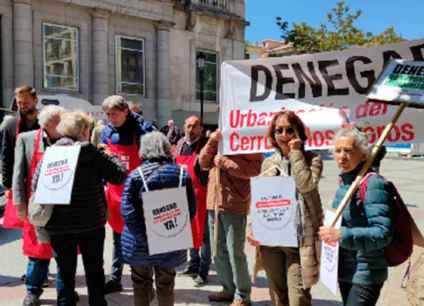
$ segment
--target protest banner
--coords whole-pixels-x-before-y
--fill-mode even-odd
[[[142,193],[143,207],[146,229],[148,243],[149,255],[157,254],[187,249],[193,247],[192,235],[190,217],[185,188],[168,188],[166,189],[151,191]]]
[[[385,124],[396,111],[396,107],[382,103],[367,101],[366,96],[383,68],[391,59],[424,60],[424,40],[387,45],[381,45],[368,48],[356,47],[342,51],[261,59],[232,61],[224,62],[221,67],[220,113],[219,123],[224,137],[223,150],[224,154],[235,154],[270,151],[271,147],[264,134],[273,114],[281,109],[292,109],[296,111],[308,127],[308,141],[305,145],[310,148],[325,148],[329,146],[340,120],[332,108],[336,108],[348,114],[353,121],[362,126],[364,131],[368,134],[370,142],[374,143],[383,132]],[[421,119],[423,113],[419,111],[405,110],[406,115],[393,128],[387,139],[389,143],[424,142],[424,134],[416,131],[424,129],[424,124]],[[308,122],[312,117],[316,121]],[[304,117],[307,113],[311,118]]]
[[[40,204],[65,205],[70,204],[71,197],[75,174],[77,164],[81,146],[79,145],[74,145],[70,146],[53,146],[47,148],[42,161],[39,178],[36,188],[34,199],[34,203]]]
[[[259,176],[251,178],[250,182],[251,186],[251,215],[253,236],[259,241],[261,245],[270,246],[298,247],[297,231],[298,217],[298,205],[296,197],[295,181],[293,177],[274,176],[274,177]]]
[[[320,272],[320,279],[323,284],[335,295],[337,295],[338,281],[338,269],[339,247],[339,242],[329,243],[322,241],[321,246],[321,257],[320,261],[321,265]],[[329,210],[325,210],[324,215],[324,224],[329,225],[335,216],[335,212]],[[341,224],[341,220],[340,218],[336,224],[335,223],[335,228],[339,229]]]

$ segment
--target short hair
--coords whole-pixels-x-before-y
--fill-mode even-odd
[[[109,109],[116,109],[122,111],[129,110],[129,104],[127,100],[123,97],[119,95],[113,95],[104,99],[104,101],[102,103],[102,108],[105,112],[106,111]]]
[[[279,148],[278,144],[275,138],[275,130],[277,121],[281,116],[285,116],[290,124],[297,132],[300,139],[304,142],[307,140],[307,136],[306,131],[304,124],[298,115],[297,115],[292,111],[287,110],[283,110],[275,114],[272,119],[268,131],[268,136],[270,140],[273,147],[275,148]]]
[[[60,123],[58,124],[57,129],[58,133],[64,136],[77,140],[86,128],[91,128],[93,123],[92,118],[87,114],[81,111],[73,111],[71,112],[67,112],[62,114]]]
[[[39,125],[43,128],[45,128],[50,121],[56,116],[60,116],[64,113],[66,112],[65,108],[55,105],[48,105],[41,109],[41,110],[38,115],[38,117]]]
[[[145,134],[141,139],[140,153],[140,157],[145,160],[158,159],[164,159],[162,158],[168,159],[172,158],[171,145],[167,137],[162,133],[158,131],[152,131],[152,132]]]
[[[15,94],[16,95],[24,93],[28,93],[35,99],[37,99],[37,93],[35,89],[31,86],[27,85],[23,85],[16,88],[14,92]]]
[[[354,146],[361,151],[361,153],[365,155],[366,158],[368,158],[370,154],[370,150],[368,144],[368,140],[366,134],[355,127],[346,127],[338,130],[335,135],[333,141],[333,145],[335,146],[336,141],[341,138],[353,138],[354,140]]]

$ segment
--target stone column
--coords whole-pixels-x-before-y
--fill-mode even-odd
[[[157,118],[160,126],[165,125],[171,114],[172,109],[171,100],[171,89],[170,56],[170,28],[174,26],[173,22],[161,21],[157,25],[157,51],[156,49],[157,63],[156,71],[157,79]]]
[[[109,41],[108,32],[108,19],[110,15],[110,12],[102,9],[92,9],[92,61],[93,65],[92,70],[92,94],[93,104],[97,105],[101,104],[105,97],[109,96],[109,58],[108,45]]]
[[[34,86],[34,73],[33,50],[33,24],[31,0],[15,0],[13,4],[13,28],[14,50],[14,72],[15,70],[14,85],[16,87],[23,85],[27,85]]]

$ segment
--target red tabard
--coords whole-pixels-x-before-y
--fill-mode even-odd
[[[206,216],[206,202],[207,188],[202,185],[194,170],[194,167],[196,159],[196,154],[194,151],[193,154],[188,156],[176,156],[176,162],[180,165],[187,165],[187,170],[191,177],[196,198],[196,213],[194,218],[192,222],[193,246],[197,249],[201,247],[203,243],[204,228],[205,224]]]
[[[124,225],[124,221],[122,217],[120,211],[122,194],[124,188],[124,184],[116,185],[108,183],[105,190],[106,199],[108,207],[108,222],[114,232],[118,233],[122,233]],[[125,145],[111,144],[110,141],[107,145],[108,150],[119,157],[121,161],[126,167],[129,172],[136,168],[142,163],[138,155],[139,148],[135,140],[132,145]]]
[[[23,225],[23,252],[25,256],[38,258],[41,259],[48,259],[52,258],[52,249],[50,243],[42,243],[38,242],[35,231],[34,226],[30,223],[28,218],[25,218]],[[44,152],[40,151],[40,144],[42,139],[43,131],[42,129],[39,129],[36,134],[33,153],[31,163],[26,180],[26,193],[29,199],[31,195],[31,184],[32,178],[36,171],[38,163],[42,159]]]
[[[23,221],[22,221],[18,218],[16,209],[13,202],[13,197],[11,189],[7,196],[6,200],[6,204],[4,214],[3,223],[3,227],[12,229],[17,228],[23,228]],[[18,119],[16,124],[15,137],[16,140],[20,132],[19,128],[20,124],[20,119]]]

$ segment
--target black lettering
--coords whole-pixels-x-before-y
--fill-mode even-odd
[[[388,50],[383,52],[383,71],[389,61],[393,59],[401,59],[402,57],[396,52],[392,50]]]
[[[336,66],[340,64],[339,63],[338,60],[330,60],[328,61],[319,61],[318,63],[319,69],[328,86],[328,96],[347,95],[349,94],[349,89],[347,88],[335,88],[335,85],[333,81],[341,80],[342,78],[342,74],[337,74],[329,75],[328,71],[327,69],[332,66]]]
[[[361,86],[356,77],[355,70],[355,62],[360,61],[365,64],[369,64],[373,62],[367,57],[363,56],[351,56],[346,62],[346,67],[347,77],[350,83],[357,93],[362,94],[366,94],[374,82],[375,80],[375,74],[373,70],[368,70],[360,72],[361,77],[367,79],[367,84],[365,87]]]
[[[424,44],[419,45],[410,47],[411,52],[414,60],[417,61],[424,61],[424,52],[423,54],[424,48]]]
[[[418,70],[416,74],[418,76],[424,76],[424,66],[421,66]]]
[[[401,74],[409,74],[409,73],[411,66],[407,65],[405,65],[402,70]]]
[[[419,66],[410,66],[409,73],[407,74],[411,75],[415,75],[417,72],[419,68]]]
[[[322,96],[322,86],[321,82],[316,73],[314,67],[313,62],[307,62],[308,69],[310,74],[312,74],[310,78],[303,70],[299,63],[295,63],[291,65],[297,78],[299,83],[298,94],[298,98],[301,99],[305,97],[305,85],[306,81],[308,82],[311,87],[313,97],[318,97]]]
[[[398,63],[393,71],[393,73],[398,74],[400,74],[403,68],[403,65],[399,64]]]
[[[269,95],[271,91],[272,81],[272,76],[271,72],[266,66],[260,65],[255,65],[251,67],[251,79],[252,81],[250,91],[250,96],[249,100],[252,102],[262,101],[266,99]],[[259,72],[263,72],[265,76],[265,90],[263,94],[262,95],[258,95],[257,88],[259,77]]]
[[[295,94],[291,93],[283,93],[283,88],[284,84],[294,83],[294,79],[292,78],[288,78],[284,77],[281,71],[281,70],[285,70],[289,69],[289,68],[288,64],[279,64],[273,66],[277,76],[276,95],[275,100],[280,100],[288,98],[295,98]]]

